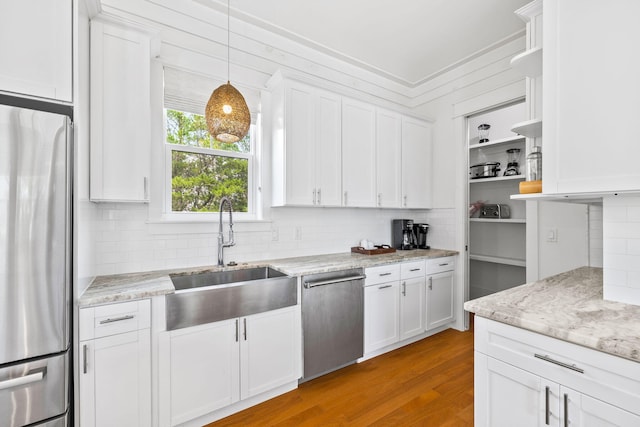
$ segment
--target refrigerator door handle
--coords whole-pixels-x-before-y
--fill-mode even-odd
[[[0,381],[0,390],[8,389],[14,387],[36,382],[43,380],[46,375],[46,367],[31,370],[24,376],[3,381]]]

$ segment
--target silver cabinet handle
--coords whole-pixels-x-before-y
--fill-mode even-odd
[[[547,355],[534,354],[534,357],[543,360],[560,366],[566,368],[583,374],[584,370],[582,368],[578,368],[575,364],[573,365],[564,362],[558,361],[552,358]]]
[[[419,271],[422,269],[418,268],[413,268],[415,269],[410,269],[411,272]]]
[[[429,284],[428,289],[431,290],[433,289],[433,278],[431,277],[429,277]]]
[[[569,417],[568,412],[569,408],[568,403],[568,395],[566,392],[564,395],[564,427],[569,427]]]
[[[123,316],[114,318],[108,318],[99,322],[100,325],[105,324],[112,323],[120,321],[129,320],[133,319],[136,316],[132,315],[127,315]]]
[[[450,264],[448,263],[440,263],[439,266],[447,266]]]
[[[381,193],[378,193],[378,197],[377,198],[378,206],[381,206]]]
[[[550,393],[550,389],[547,385],[545,388],[545,425],[549,425],[550,416],[549,397]]]
[[[148,183],[148,177],[144,177],[143,183],[143,187],[144,197],[145,200],[149,198]]]
[[[27,384],[43,380],[46,374],[46,367],[31,369],[26,375],[20,377],[7,380],[3,381],[0,381],[0,390],[2,390]]]
[[[320,205],[321,203],[321,189],[317,189],[317,204]]]
[[[404,198],[404,207],[408,206],[407,205],[407,195],[404,195],[403,200]]]
[[[88,345],[84,344],[86,345],[83,345],[83,372],[85,375],[88,371]]]
[[[381,277],[388,276],[389,276],[393,273],[388,272],[386,273],[380,273],[379,276]]]
[[[235,341],[238,342],[239,340],[239,319],[236,319],[235,322],[235,327],[236,325],[235,332]]]
[[[347,202],[347,191],[345,191],[344,194],[344,204],[346,207],[348,203]]]
[[[247,322],[246,318],[243,319],[244,327],[244,340],[247,341]]]
[[[402,295],[405,296],[406,296],[406,282],[403,282],[402,285]]]
[[[385,286],[381,286],[377,289],[381,289],[390,288],[393,286],[391,285],[383,285]]]
[[[312,198],[314,206],[316,203],[316,190],[314,187],[313,191],[313,195]]]

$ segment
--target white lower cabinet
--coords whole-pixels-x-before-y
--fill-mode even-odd
[[[445,257],[443,258],[432,259],[427,261],[426,311],[427,315],[426,326],[427,330],[433,329],[451,322],[454,320],[454,275],[455,261],[454,257]]]
[[[294,306],[259,314],[161,333],[159,341],[159,418],[161,426],[178,425],[298,379],[301,375],[300,316],[300,306]]]
[[[382,349],[425,332],[425,260],[421,260],[368,268],[365,271],[366,276],[364,292],[364,351],[365,355]]]
[[[100,427],[121,426],[142,427],[151,425],[151,368],[150,321],[149,300],[131,302],[86,308],[80,309],[80,346],[79,381],[80,425]]]
[[[611,426],[630,427],[640,425],[640,368],[637,363],[510,326],[476,317],[475,322],[474,390],[475,402],[475,425],[479,427],[525,426],[565,426],[598,427]]]

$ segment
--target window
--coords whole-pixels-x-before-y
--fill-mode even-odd
[[[164,66],[164,118],[165,134],[164,215],[181,220],[192,218],[201,218],[218,212],[221,198],[225,196],[231,200],[234,213],[239,212],[238,219],[256,219],[255,202],[257,182],[254,178],[257,174],[255,126],[251,125],[249,133],[244,139],[236,143],[224,143],[216,140],[209,135],[203,113],[210,94],[220,83],[196,74]],[[255,119],[253,112],[258,104],[258,94],[250,90],[242,91]]]
[[[253,160],[252,129],[244,139],[237,143],[225,143],[215,140],[208,133],[204,116],[166,108],[166,143],[170,165],[170,202],[171,212],[218,212],[220,199],[225,196],[231,200],[235,212],[252,212],[250,201],[253,193],[250,179]]]

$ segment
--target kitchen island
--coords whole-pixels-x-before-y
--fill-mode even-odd
[[[465,310],[475,313],[475,353],[474,366],[475,426],[513,425],[517,419],[518,425],[564,425],[633,426],[640,425],[640,327],[640,306],[602,300],[603,272],[601,268],[583,267],[464,303]]]
[[[178,269],[100,276],[94,278],[87,289],[81,296],[79,300],[80,307],[145,298],[167,294],[175,291],[169,275],[180,274],[194,274],[215,271],[242,269],[254,267],[271,267],[290,276],[298,276],[358,268],[364,268],[413,260],[437,258],[458,255],[457,251],[438,249],[417,249],[377,255],[364,255],[352,252],[285,258],[244,263],[240,263],[236,266],[206,266],[183,269]]]

